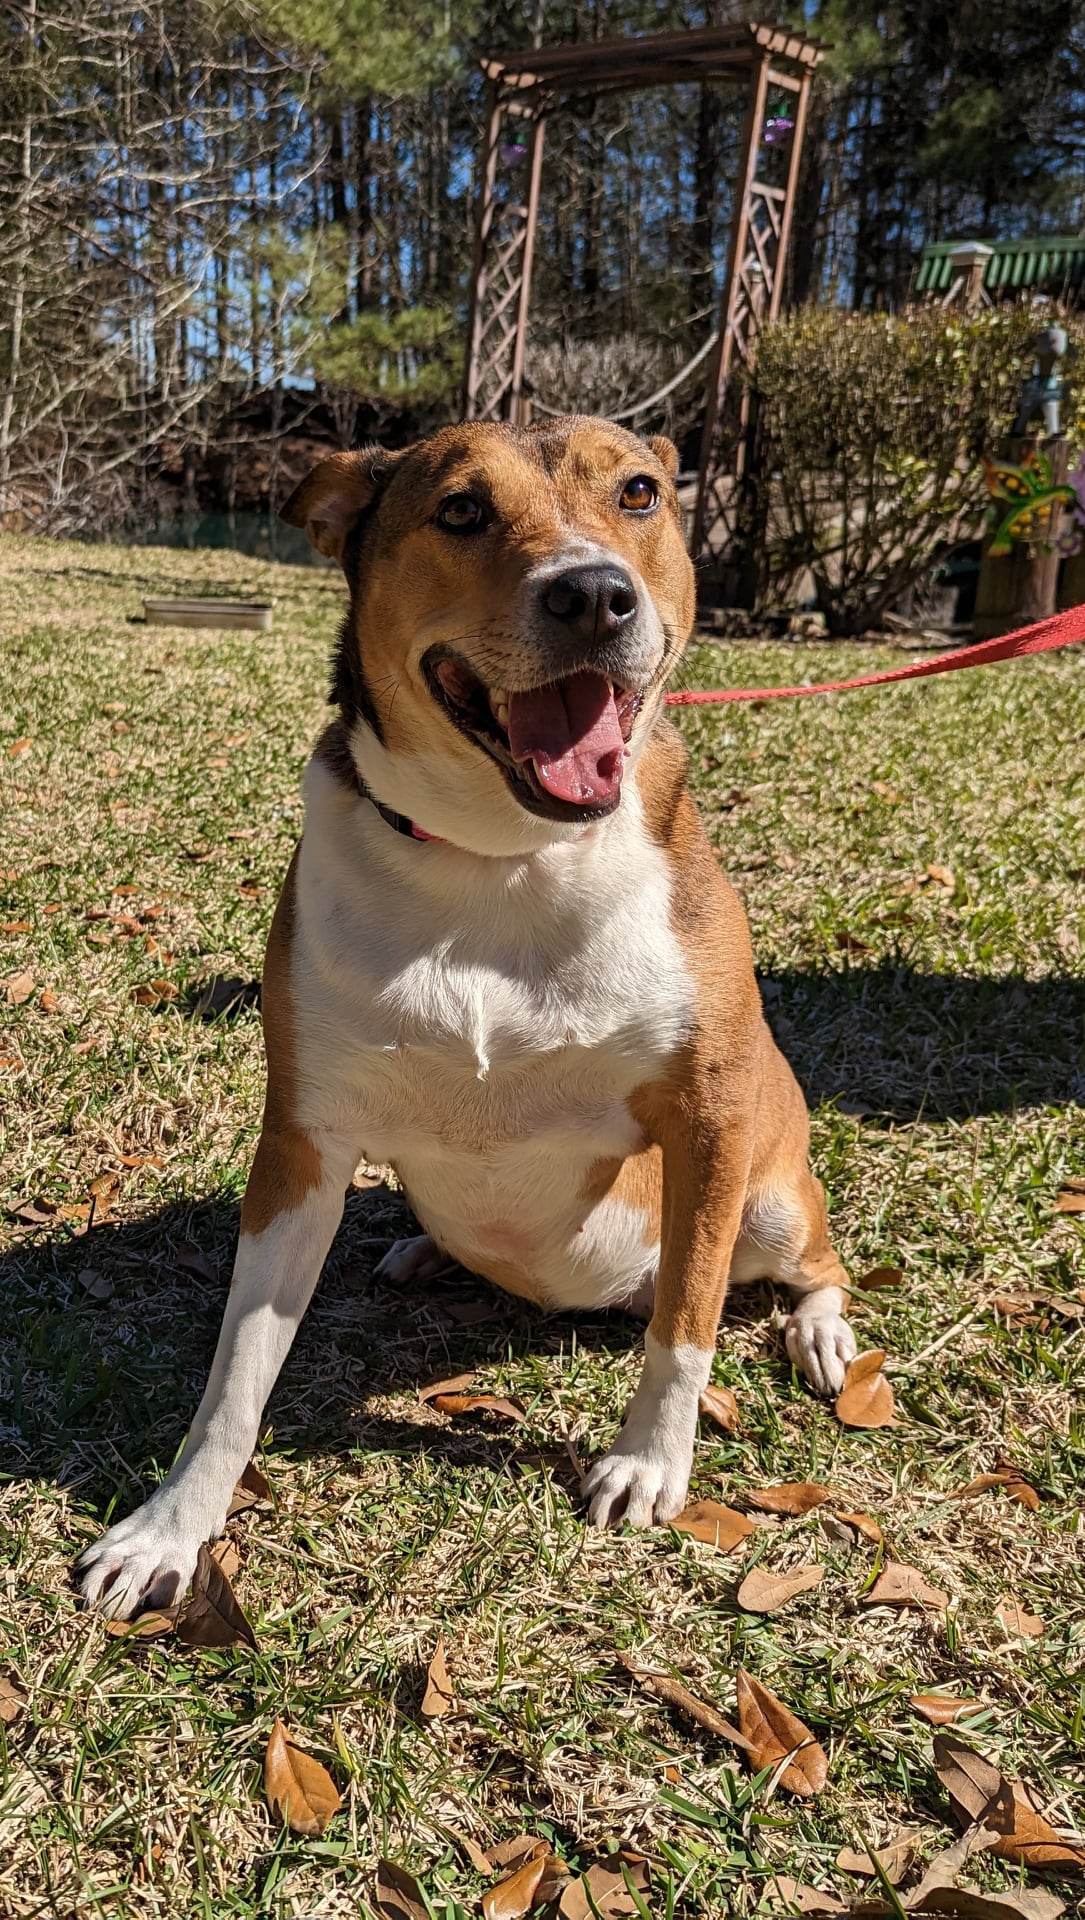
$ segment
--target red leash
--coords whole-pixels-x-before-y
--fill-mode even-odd
[[[669,692],[665,697],[668,704],[676,706],[700,706],[837,692],[924,677],[1057,650],[1085,640],[1085,603],[1045,620],[1013,632],[964,647],[896,669],[841,680],[801,685]]]

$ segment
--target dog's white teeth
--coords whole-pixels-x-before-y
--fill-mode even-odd
[[[509,709],[508,705],[509,697],[507,690],[498,688],[490,690],[489,697],[492,714],[502,728],[507,730],[509,714]]]

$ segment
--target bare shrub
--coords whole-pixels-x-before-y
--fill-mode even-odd
[[[996,448],[1011,426],[1021,378],[1031,364],[1031,338],[1051,316],[1035,306],[1003,306],[973,315],[924,307],[896,316],[807,308],[766,331],[760,342],[755,377],[765,436],[765,470],[774,508],[768,568],[778,592],[808,567],[830,632],[844,636],[870,629],[905,589],[922,580],[943,545],[980,533],[986,502],[981,455]],[[1072,322],[1077,353],[1085,341],[1085,328]]]

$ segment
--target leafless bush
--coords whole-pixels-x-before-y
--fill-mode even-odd
[[[626,411],[667,383],[679,366],[679,354],[672,345],[625,334],[602,339],[544,344],[532,349],[527,360],[531,391],[548,407],[561,412],[576,412],[613,417]],[[639,423],[635,418],[629,422],[635,429]]]

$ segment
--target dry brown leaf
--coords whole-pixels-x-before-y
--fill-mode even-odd
[[[618,1661],[643,1688],[716,1737],[725,1739],[747,1752],[751,1750],[751,1744],[742,1731],[734,1726],[712,1706],[700,1699],[680,1682],[668,1676],[651,1673],[641,1669],[629,1655],[623,1652],[617,1655]]]
[[[5,983],[5,997],[9,1005],[15,1007],[23,1005],[29,1000],[35,989],[35,981],[33,975],[25,970],[10,977]]]
[[[46,988],[41,991],[38,1004],[40,1011],[49,1014],[56,1013],[59,1009],[60,1004],[58,996],[52,989]]]
[[[701,1392],[699,1399],[699,1411],[702,1417],[708,1418],[728,1434],[735,1434],[740,1431],[742,1423],[737,1399],[730,1388],[710,1385]]]
[[[280,1720],[276,1718],[268,1741],[264,1759],[264,1790],[271,1812],[293,1832],[308,1837],[321,1835],[341,1804],[340,1796],[327,1769],[310,1754],[295,1744]]]
[[[111,1278],[92,1268],[83,1268],[78,1271],[77,1277],[78,1283],[89,1297],[104,1302],[112,1298],[114,1293],[114,1283]]]
[[[933,1744],[935,1770],[947,1792],[958,1824],[965,1828],[979,1820],[996,1832],[994,1852],[1032,1867],[1061,1866],[1085,1867],[1085,1844],[1063,1840],[1045,1818],[1035,1809],[1021,1783],[1007,1778],[981,1754],[951,1734],[935,1734]]]
[[[880,1370],[886,1356],[885,1350],[872,1350],[858,1356],[848,1367],[843,1388],[835,1403],[834,1413],[843,1425],[860,1428],[879,1428],[893,1423],[895,1404],[892,1387]]]
[[[869,1270],[857,1280],[856,1284],[862,1291],[875,1291],[895,1289],[903,1283],[904,1277],[903,1269],[890,1265],[880,1265]]]
[[[557,1912],[561,1920],[595,1920],[601,1915],[604,1920],[621,1920],[638,1912],[637,1902],[629,1890],[629,1882],[642,1895],[648,1888],[647,1861],[623,1855],[597,1862],[584,1875],[567,1883],[558,1902]]]
[[[784,1483],[747,1492],[745,1497],[747,1504],[760,1511],[774,1512],[794,1516],[804,1515],[824,1503],[830,1496],[828,1489],[816,1483],[800,1482],[796,1483]]]
[[[929,863],[925,870],[923,878],[932,882],[949,892],[954,892],[956,884],[956,880],[953,871],[943,864],[935,863]]]
[[[486,1920],[520,1920],[536,1906],[553,1897],[568,1879],[568,1871],[546,1847],[542,1852],[530,1858],[505,1879],[490,1888],[483,1896],[483,1914]]]
[[[271,1504],[271,1491],[267,1479],[254,1461],[249,1461],[236,1485],[227,1512],[227,1519],[232,1518],[261,1504]]]
[[[129,1620],[107,1620],[103,1622],[105,1632],[115,1638],[156,1639],[173,1632],[180,1614],[179,1606],[166,1609],[149,1611]]]
[[[176,985],[164,979],[157,979],[149,983],[138,986],[132,991],[132,998],[136,1004],[150,1008],[176,1001],[179,996],[179,990]]]
[[[22,757],[31,749],[33,742],[30,737],[22,737],[8,744],[7,751],[9,757],[16,758]]]
[[[462,1851],[475,1871],[482,1875],[489,1875],[493,1869],[489,1854],[470,1835],[463,1833],[458,1829],[447,1825],[443,1829]]]
[[[881,1544],[883,1540],[883,1533],[879,1523],[870,1516],[861,1512],[850,1512],[838,1511],[834,1517],[840,1522],[875,1545]]]
[[[13,1725],[26,1708],[27,1697],[24,1691],[17,1683],[6,1677],[0,1675],[0,1724]]]
[[[903,1833],[893,1840],[874,1849],[842,1847],[837,1854],[835,1864],[841,1870],[861,1878],[871,1879],[877,1878],[879,1865],[892,1885],[896,1886],[908,1871],[916,1855],[919,1839],[917,1834]]]
[[[787,1761],[779,1777],[780,1786],[799,1797],[811,1797],[824,1788],[828,1775],[827,1757],[812,1733],[767,1687],[740,1668],[737,1674],[738,1719],[741,1732],[750,1743],[751,1763],[757,1771]]]
[[[783,1910],[816,1916],[843,1914],[847,1911],[845,1902],[831,1892],[810,1887],[786,1875],[776,1875],[767,1882],[764,1890],[767,1897],[782,1904],[771,1911],[777,1912]]]
[[[973,1698],[936,1693],[909,1695],[909,1705],[931,1724],[937,1726],[949,1725],[968,1714],[981,1711],[981,1703]]]
[[[494,1845],[488,1852],[488,1862],[492,1870],[523,1864],[526,1860],[536,1858],[550,1851],[550,1842],[537,1835],[522,1833]]]
[[[1073,1215],[1085,1214],[1085,1193],[1072,1188],[1063,1188],[1057,1195],[1055,1203],[1055,1211],[1060,1214]]]
[[[213,1282],[217,1279],[217,1272],[201,1249],[192,1243],[183,1242],[174,1251],[172,1255],[173,1265],[206,1281]]]
[[[522,1409],[509,1398],[487,1394],[441,1393],[430,1397],[429,1404],[450,1417],[457,1417],[485,1412],[494,1414],[500,1419],[525,1425],[526,1417]]]
[[[909,1902],[916,1905],[933,1892],[955,1887],[961,1872],[975,1853],[992,1850],[998,1838],[996,1831],[979,1821],[973,1821],[965,1829],[958,1839],[931,1859],[916,1886],[909,1894]]]
[[[472,1386],[476,1378],[476,1373],[468,1371],[445,1379],[440,1379],[418,1389],[418,1398],[421,1403],[425,1404],[440,1396],[458,1393]]]
[[[971,1498],[989,1491],[1001,1490],[1011,1499],[1033,1511],[1039,1510],[1041,1502],[1038,1494],[1017,1469],[1005,1468],[978,1477],[967,1484],[951,1491],[945,1497],[953,1500]]]
[[[753,1524],[741,1513],[711,1500],[700,1500],[692,1503],[669,1523],[672,1528],[712,1545],[725,1552],[734,1551],[754,1530]]]
[[[417,1880],[405,1868],[381,1858],[376,1874],[373,1903],[375,1911],[381,1920],[430,1920],[429,1911],[423,1899]]]
[[[230,1538],[221,1538],[211,1548],[212,1557],[228,1580],[232,1580],[240,1570],[240,1556],[235,1543]]]
[[[221,1647],[243,1643],[255,1650],[257,1643],[253,1629],[238,1601],[228,1579],[216,1563],[206,1545],[201,1545],[192,1584],[192,1593],[177,1621],[177,1636],[185,1645]]]
[[[456,1704],[451,1680],[448,1671],[443,1637],[438,1640],[433,1656],[428,1664],[426,1685],[420,1708],[422,1716],[431,1719],[440,1717],[454,1710]]]
[[[809,1564],[775,1576],[761,1568],[752,1570],[741,1583],[737,1592],[738,1605],[745,1611],[762,1614],[775,1614],[799,1594],[816,1588],[822,1581],[824,1570],[820,1565]]]
[[[864,1605],[885,1605],[902,1608],[912,1607],[941,1611],[949,1605],[949,1597],[945,1592],[929,1583],[918,1570],[887,1559],[874,1585],[864,1597]]]
[[[1012,1596],[1005,1596],[996,1603],[995,1612],[997,1618],[1009,1635],[1031,1638],[1040,1638],[1045,1630],[1045,1624],[1042,1618],[1029,1612],[1017,1603]]]
[[[964,1886],[933,1888],[920,1897],[909,1895],[908,1913],[944,1916],[944,1920],[1057,1920],[1066,1910],[1066,1903],[1045,1889],[1021,1888],[1009,1893],[995,1894]]]

